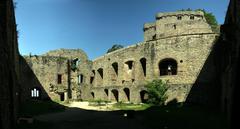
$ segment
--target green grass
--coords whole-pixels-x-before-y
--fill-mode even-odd
[[[150,107],[152,105],[146,104],[139,104],[127,103],[117,102],[119,103],[115,103],[113,106],[114,109],[127,110],[136,110],[134,111],[144,110]]]
[[[65,107],[59,104],[52,101],[44,101],[36,100],[32,100],[21,104],[20,111],[20,116],[34,116],[42,114],[52,113],[64,111],[65,109]]]

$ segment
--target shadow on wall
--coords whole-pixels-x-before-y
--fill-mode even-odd
[[[36,116],[36,115],[48,113],[52,113],[65,110],[65,106],[59,104],[51,100],[49,96],[34,73],[31,68],[31,64],[30,62],[30,66],[22,56],[21,55],[19,59],[20,61],[20,77],[21,83],[20,96],[21,101],[18,123],[26,123],[26,119],[28,118],[32,119],[32,117]]]
[[[20,57],[20,63],[21,85],[21,101],[24,101],[33,99],[46,100],[50,100],[50,98],[47,93],[44,89],[43,87],[34,73],[31,68],[26,61],[21,55]],[[31,66],[31,63],[30,64]]]
[[[209,107],[216,108],[217,106],[219,110],[220,109],[221,99],[221,89],[220,80],[217,80],[218,76],[217,65],[218,65],[216,61],[219,56],[218,50],[219,48],[219,41],[217,37],[216,36],[215,43],[212,47],[212,49],[209,54],[209,55],[203,65],[202,69],[201,69],[197,78],[195,82],[190,90],[188,95],[186,99],[186,104],[203,105]]]

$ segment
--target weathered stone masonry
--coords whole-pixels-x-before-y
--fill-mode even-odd
[[[162,13],[158,13],[156,16],[156,21],[153,23],[146,23],[144,26],[144,42],[139,43],[104,55],[92,61],[89,61],[86,54],[81,49],[72,50],[62,49],[49,52],[43,55],[30,57],[25,57],[26,60],[49,96],[53,99],[58,99],[65,100],[69,98],[82,100],[99,99],[113,101],[133,102],[136,103],[144,102],[147,98],[147,94],[144,85],[149,81],[156,79],[168,80],[170,87],[167,93],[169,94],[168,102],[175,99],[179,102],[185,101],[192,86],[195,82],[205,62],[208,57],[216,38],[217,34],[212,31],[210,26],[207,23],[202,12],[198,11],[178,11],[180,12]],[[212,78],[210,73],[205,79],[200,80],[201,84],[210,84]],[[57,60],[62,59],[61,63]],[[60,84],[57,83],[61,80]]]
[[[18,46],[17,37],[17,32],[15,18],[14,9],[12,0],[1,0],[0,3],[0,77],[1,75],[0,82],[0,128],[3,129],[11,129],[15,128],[19,106],[20,86],[19,58]]]

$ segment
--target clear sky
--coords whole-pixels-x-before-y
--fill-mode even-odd
[[[153,22],[155,19],[155,14],[158,12],[167,12],[190,8],[192,9],[196,9],[200,8],[213,13],[216,17],[219,24],[223,24],[229,0],[14,0],[17,2],[16,15],[16,20],[18,25],[19,35],[19,50],[22,55],[28,55],[29,53],[36,54],[42,54],[50,50],[62,48],[80,48],[86,52],[90,59],[93,59],[106,53],[107,49],[109,48],[114,44],[121,44],[125,46],[131,45],[143,41],[143,24],[147,22]]]

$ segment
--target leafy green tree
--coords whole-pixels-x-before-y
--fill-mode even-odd
[[[108,49],[107,53],[109,53],[119,49],[123,48],[123,46],[118,44],[113,45],[110,49]]]
[[[163,105],[167,98],[166,91],[168,90],[167,83],[161,80],[153,80],[153,81],[148,83],[146,86],[148,94],[148,100],[147,102],[151,104],[158,105]]]

